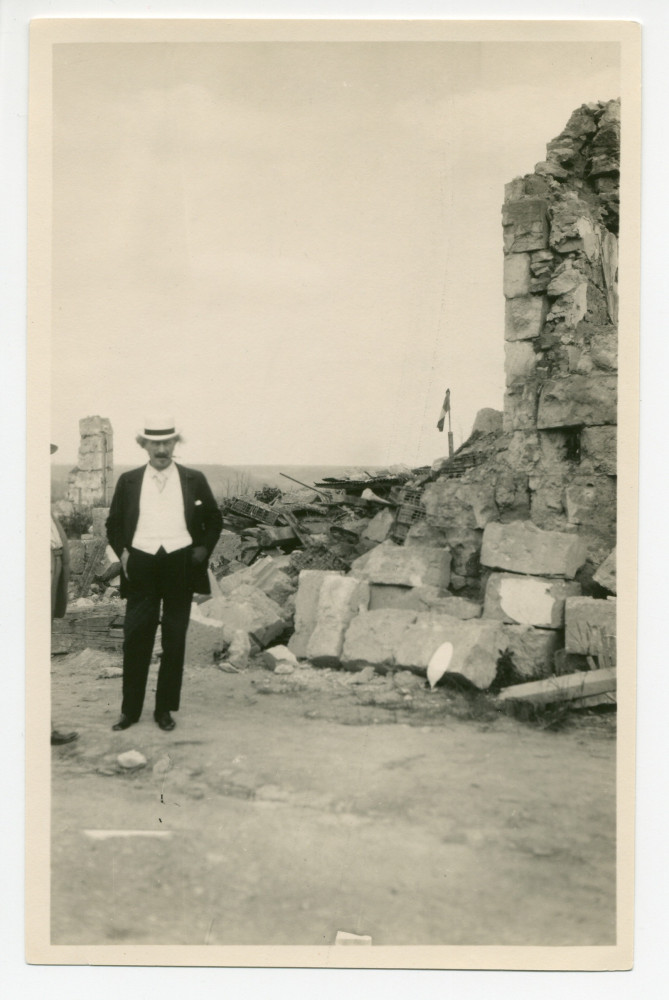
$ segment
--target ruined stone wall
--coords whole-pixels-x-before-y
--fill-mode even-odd
[[[79,421],[80,441],[77,466],[69,473],[68,480],[67,499],[79,507],[106,507],[110,504],[113,490],[113,433],[109,419],[96,416],[83,418]]]
[[[534,173],[507,184],[503,209],[506,392],[504,408],[504,430],[509,432],[512,478],[527,474],[529,517],[539,528],[577,532],[587,541],[591,561],[597,565],[615,544],[616,506],[617,360],[617,276],[620,110],[619,100],[583,106],[573,113],[564,131],[547,146],[547,160],[537,165]]]

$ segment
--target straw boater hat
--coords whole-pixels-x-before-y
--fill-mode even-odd
[[[145,418],[144,430],[140,432],[141,436],[150,441],[158,441],[171,439],[179,435],[179,430],[175,425],[173,416],[164,414],[151,414]]]

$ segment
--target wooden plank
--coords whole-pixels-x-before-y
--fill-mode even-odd
[[[616,669],[609,668],[550,677],[539,681],[515,685],[505,688],[498,696],[499,701],[528,701],[534,704],[548,704],[615,692],[616,688]]]

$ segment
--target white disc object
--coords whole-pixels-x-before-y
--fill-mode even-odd
[[[436,684],[443,675],[448,669],[452,659],[453,653],[453,643],[446,641],[435,652],[431,658],[427,668],[427,677],[431,687],[434,688]]]

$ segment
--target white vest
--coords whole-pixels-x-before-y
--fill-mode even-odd
[[[162,546],[168,553],[192,544],[192,539],[186,527],[182,487],[177,468],[173,462],[162,472],[153,468],[150,464],[146,467],[141,488],[138,523],[132,542],[133,547],[153,555]],[[164,479],[164,487],[160,490],[158,484],[160,478]]]

